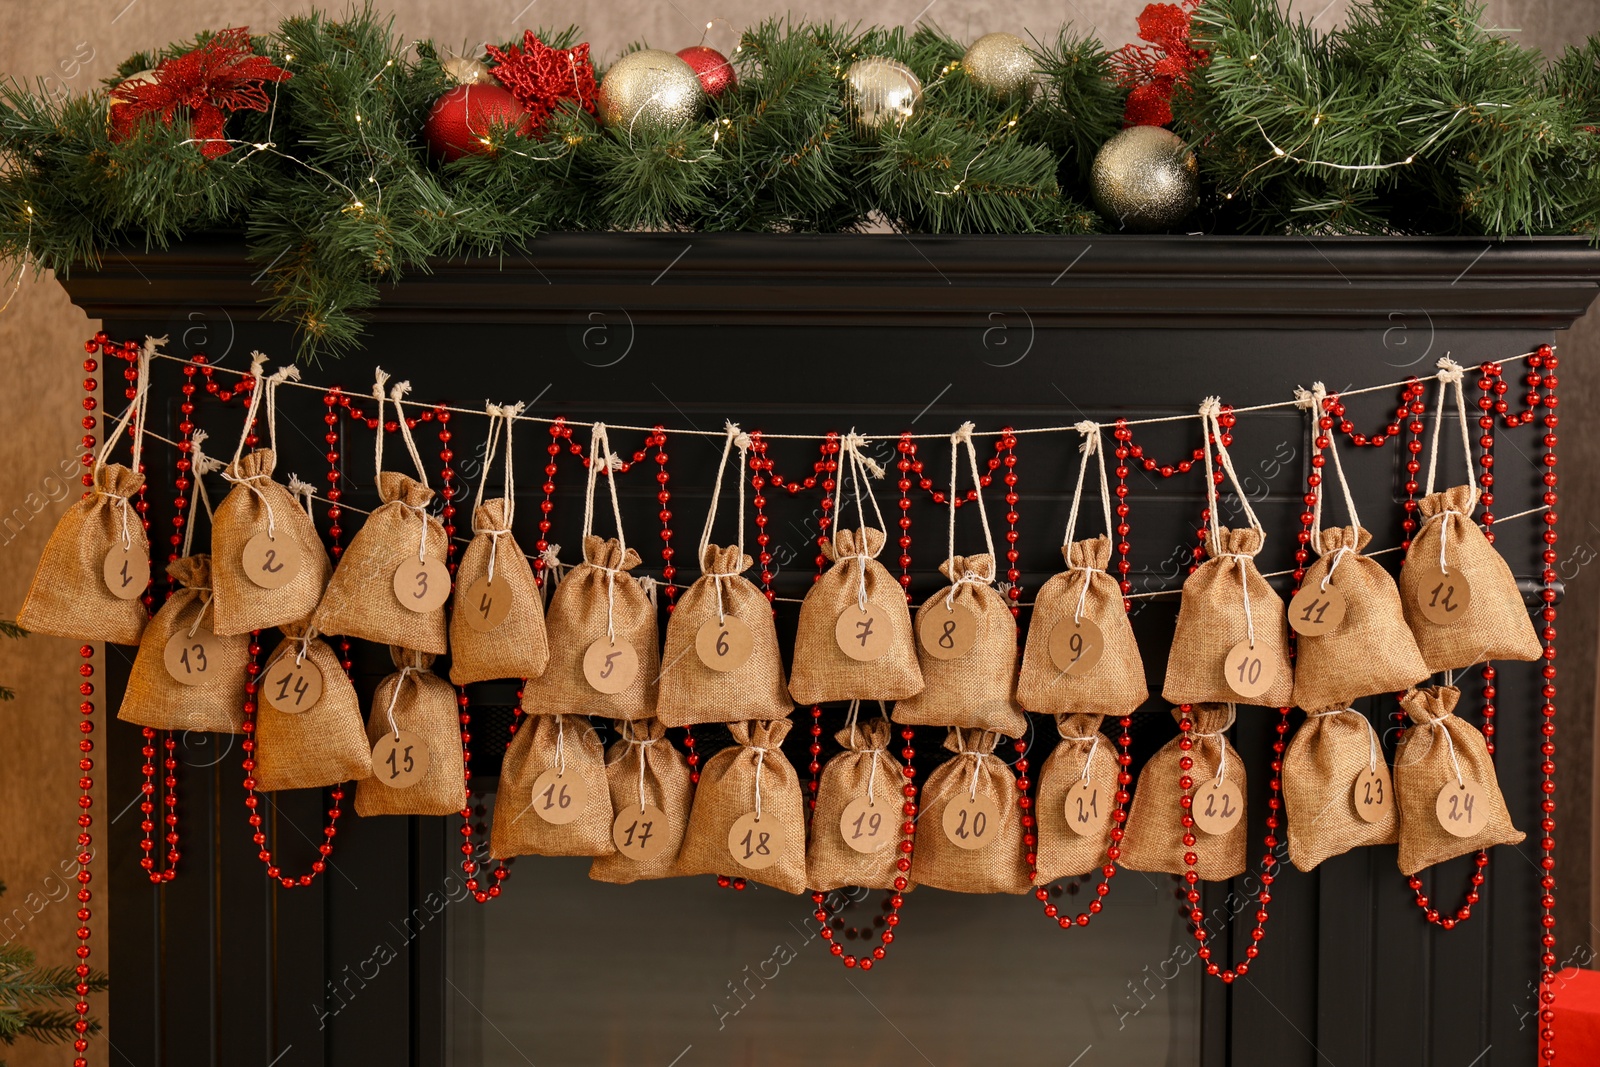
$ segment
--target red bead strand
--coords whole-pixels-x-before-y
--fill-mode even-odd
[[[1044,905],[1042,912],[1062,929],[1088,926],[1093,917],[1103,911],[1103,902],[1110,891],[1111,879],[1117,874],[1122,842],[1125,836],[1126,807],[1131,797],[1128,787],[1134,779],[1131,770],[1131,717],[1123,716],[1118,719],[1120,731],[1117,742],[1118,784],[1112,816],[1113,826],[1109,832],[1105,854],[1106,862],[1101,868],[1101,880],[1095,887],[1095,899],[1088,904],[1086,912],[1081,912],[1074,918],[1060,913],[1058,906],[1050,902],[1050,888],[1038,884],[1037,852],[1030,846],[1028,853],[1030,883],[1035,883],[1034,897]]]
[[[677,569],[674,561],[675,551],[672,545],[673,530],[671,524],[673,514],[670,507],[671,493],[669,487],[670,477],[667,466],[669,456],[665,448],[667,437],[664,427],[657,424],[653,438],[646,441],[655,445],[656,480],[658,487],[656,496],[659,506],[658,516],[662,527],[659,535],[662,543],[663,577],[662,589],[666,598],[666,610],[669,615],[673,611],[679,588],[675,583]]]
[[[75,976],[79,979],[74,989],[78,998],[74,1005],[74,1048],[77,1054],[73,1067],[87,1067],[86,1053],[89,1025],[87,996],[89,992],[90,926],[92,893],[89,887],[92,880],[90,868],[94,855],[91,832],[94,779],[90,776],[95,767],[92,756],[95,704],[89,699],[94,693],[92,658],[95,650],[93,644],[80,645],[80,695],[84,698],[78,707],[81,713],[79,751],[80,787],[76,864],[76,880],[80,886],[76,896],[81,908],[75,913],[78,920]]]
[[[1543,647],[1541,665],[1541,771],[1540,909],[1541,943],[1540,966],[1540,1061],[1547,1063],[1555,1061],[1553,1004],[1558,966],[1554,929],[1555,769],[1554,760],[1556,648],[1557,584],[1557,487],[1556,456],[1558,419],[1556,390],[1558,361],[1549,346],[1541,346],[1528,376],[1530,413],[1516,416],[1519,424],[1533,421],[1533,407],[1541,407],[1544,504],[1550,509],[1543,514],[1543,582],[1540,636]],[[1541,383],[1547,392],[1540,398],[1535,391]],[[1545,370],[1540,382],[1537,370]]]
[[[1112,488],[1116,499],[1114,510],[1117,519],[1115,548],[1118,556],[1117,569],[1119,588],[1124,597],[1123,604],[1125,611],[1131,611],[1132,603],[1127,595],[1132,591],[1129,535],[1132,529],[1128,521],[1130,510],[1128,502],[1129,491],[1127,480],[1130,468],[1127,462],[1131,455],[1130,445],[1131,435],[1125,419],[1118,418],[1112,435],[1117,442],[1114,452],[1116,463],[1113,473],[1117,484]]]
[[[1425,387],[1414,375],[1402,386],[1400,399],[1392,421],[1386,424],[1381,432],[1367,435],[1356,432],[1355,424],[1347,419],[1344,405],[1334,397],[1335,403],[1326,409],[1338,422],[1339,431],[1356,447],[1382,447],[1391,439],[1398,439],[1405,423],[1410,419],[1412,401],[1423,394]]]

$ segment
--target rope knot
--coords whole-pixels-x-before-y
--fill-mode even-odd
[[[951,436],[951,441],[956,444],[965,444],[971,442],[975,426],[974,422],[968,421],[961,424],[958,428]]]
[[[1221,413],[1220,397],[1212,396],[1204,399],[1198,409],[1199,415],[1205,419],[1216,419]]]
[[[1462,381],[1465,373],[1464,367],[1456,362],[1447,355],[1437,360],[1438,372],[1437,377],[1440,382],[1446,384],[1454,384]]]

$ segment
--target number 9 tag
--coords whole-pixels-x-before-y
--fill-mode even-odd
[[[1070,616],[1062,619],[1051,629],[1048,640],[1048,649],[1052,662],[1062,673],[1072,676],[1086,675],[1095,667],[1103,652],[1104,642],[1100,627],[1086,616],[1075,623]]]
[[[261,692],[267,702],[277,711],[287,713],[300,713],[311,710],[321,698],[323,687],[323,679],[320,669],[309,656],[297,664],[295,655],[290,651],[282,656],[267,670]]]
[[[730,828],[727,841],[729,853],[736,862],[747,869],[761,870],[771,866],[779,860],[784,848],[785,836],[781,821],[771,816],[760,818],[752,811],[739,817]]]
[[[430,751],[425,741],[413,731],[399,730],[386,732],[374,746],[372,754],[373,776],[383,785],[398,789],[414,785],[426,776],[430,763]]]
[[[451,578],[445,563],[433,556],[421,561],[409,556],[395,570],[392,583],[394,594],[402,606],[416,613],[427,613],[441,608],[449,597]]]

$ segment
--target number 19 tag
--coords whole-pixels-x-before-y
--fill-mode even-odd
[[[892,843],[897,829],[894,814],[888,805],[874,804],[871,797],[858,797],[846,804],[839,821],[839,830],[846,844],[855,851],[868,854],[881,851]]]

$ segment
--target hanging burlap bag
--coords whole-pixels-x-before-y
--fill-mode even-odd
[[[888,718],[880,717],[859,723],[859,702],[851,702],[848,725],[834,735],[845,750],[829,760],[822,769],[807,855],[808,885],[813,891],[825,892],[847,886],[883,889],[892,888],[897,877],[905,877],[897,866],[901,853],[904,797],[900,789],[904,778],[900,766],[887,750],[894,731]]]
[[[1449,685],[1410,689],[1400,700],[1412,723],[1395,751],[1394,785],[1400,808],[1398,867],[1407,876],[1445,860],[1499,844],[1519,844],[1526,835],[1513,826],[1497,780],[1494,765],[1481,732],[1452,714],[1461,691]],[[1461,836],[1445,828],[1446,819],[1461,831]]]
[[[319,674],[321,694],[314,704],[295,712],[280,710],[273,702],[276,695],[271,684],[261,685],[255,718],[256,790],[266,792],[289,789],[322,787],[367,778],[371,773],[371,749],[366,738],[358,697],[333,650],[317,636],[315,628],[285,624],[282,641],[267,660],[261,678],[270,679],[279,660],[292,660],[296,665],[311,664]]]
[[[633,721],[653,717],[656,708],[660,667],[656,608],[644,585],[628,573],[642,562],[637,552],[626,546],[605,426],[594,424],[582,540],[583,559],[555,586],[546,620],[550,661],[545,673],[525,685],[525,704],[545,714],[592,714],[611,719]],[[598,468],[605,468],[618,537],[605,540],[591,533]]]
[[[223,477],[233,486],[217,508],[211,539],[217,632],[226,635],[246,634],[252,630],[304,622],[316,610],[333,568],[308,512],[300,510],[292,493],[273,478],[277,454],[276,425],[277,391],[282,382],[299,380],[298,369],[291,365],[263,378],[264,355],[253,353],[251,373],[255,381],[239,442]],[[243,452],[255,425],[257,412],[264,402],[269,429],[269,447]]]
[[[588,874],[592,880],[621,884],[678,876],[678,856],[688,824],[693,787],[690,767],[666,737],[666,727],[657,720],[648,719],[622,724],[622,738],[611,746],[605,771],[615,816],[611,836],[618,851],[595,859]]]
[[[220,637],[211,630],[212,590],[208,555],[187,555],[168,565],[167,572],[181,584],[145,628],[117,718],[145,727],[164,730],[242,733],[249,636]],[[167,648],[176,642],[170,668]]]
[[[994,752],[1000,736],[984,731],[951,729],[944,747],[958,755],[933,770],[923,788],[912,872],[918,884],[965,893],[1024,893],[1030,888],[1029,871],[1024,860],[1015,774]],[[960,840],[978,847],[962,847]]]
[[[1290,861],[1301,871],[1310,871],[1325,860],[1360,846],[1392,843],[1397,840],[1399,810],[1377,734],[1365,716],[1352,708],[1337,705],[1310,711],[1288,746],[1283,762],[1282,781]]]
[[[1242,703],[1274,707],[1290,706],[1294,693],[1294,677],[1288,653],[1286,605],[1258,571],[1254,558],[1262,548],[1265,534],[1234,471],[1218,420],[1219,404],[1211,397],[1201,407],[1202,423],[1241,504],[1250,528],[1233,530],[1219,525],[1219,509],[1211,462],[1212,448],[1206,448],[1206,480],[1211,529],[1206,543],[1210,557],[1187,578],[1183,586],[1176,629],[1169,653],[1163,696],[1173,704]]]
[[[473,513],[473,538],[461,557],[455,578],[457,590],[450,619],[451,681],[458,686],[487,680],[537,678],[545,672],[549,658],[542,597],[532,569],[512,534],[515,498],[512,440],[514,424],[522,409],[521,403],[507,406],[488,405],[489,423],[488,440]],[[505,496],[485,502],[484,492],[503,426],[506,471]]]
[[[1118,580],[1107,572],[1111,554],[1111,533],[1115,531],[1100,426],[1086,422],[1077,427],[1084,436],[1081,465],[1062,548],[1067,569],[1048,580],[1036,596],[1017,685],[1017,700],[1025,709],[1057,716],[1076,713],[1119,716],[1135,712],[1149,697],[1144,666],[1126,611]],[[1090,456],[1098,457],[1102,507],[1108,535],[1073,541],[1080,500]]]
[[[789,689],[795,704],[807,705],[855,699],[897,701],[917,695],[925,686],[915,652],[913,629],[903,589],[876,557],[885,545],[885,524],[867,483],[868,473],[881,478],[883,469],[859,452],[865,440],[852,432],[843,439],[833,510],[835,529],[833,538],[820,547],[832,565],[813,583],[802,602]],[[840,521],[842,495],[847,472],[853,473],[857,490],[858,528],[843,529]],[[861,497],[871,502],[878,519],[878,528],[867,527]]]
[[[1044,885],[1061,878],[1086,874],[1110,862],[1106,854],[1116,803],[1118,766],[1115,748],[1100,731],[1104,716],[1089,714],[1068,714],[1055,716],[1060,740],[1046,760],[1039,776],[1035,814],[1037,822],[1036,885]]]
[[[1248,820],[1243,808],[1247,785],[1245,767],[1224,734],[1234,721],[1234,706],[1225,704],[1199,704],[1192,707],[1191,750],[1183,751],[1181,733],[1154,754],[1139,773],[1122,847],[1122,865],[1129,869],[1182,875],[1191,869],[1183,857],[1193,851],[1198,859],[1192,868],[1204,881],[1221,881],[1243,873],[1247,864]],[[1184,846],[1181,799],[1186,793],[1180,782],[1185,777],[1192,778],[1191,796],[1212,782],[1232,782],[1238,787],[1240,814],[1230,830],[1220,835],[1208,833],[1196,824],[1194,847]],[[1193,759],[1193,766],[1185,772],[1180,763],[1185,754]],[[1181,722],[1185,714],[1176,707],[1171,714]]]
[[[787,718],[766,722],[733,723],[728,726],[736,744],[715,754],[702,768],[678,865],[682,874],[735,874],[794,894],[806,889],[806,849],[802,794],[797,774],[780,747],[792,724]]]
[[[764,720],[787,717],[793,706],[787,691],[771,605],[757,586],[741,575],[753,562],[744,550],[744,474],[749,438],[730,422],[698,553],[703,574],[683,592],[669,618],[656,714],[666,726],[677,727],[700,723]],[[733,445],[738,445],[738,545],[721,547],[710,544],[723,475]]]
[[[602,744],[585,716],[529,713],[524,719],[506,753],[494,807],[490,849],[496,860],[523,855],[566,856],[609,856],[614,850],[611,836],[613,815]]]
[[[1445,392],[1454,389],[1468,478],[1474,468],[1462,384],[1463,369],[1447,359],[1440,359],[1439,394],[1424,498],[1418,504],[1422,524],[1410,544],[1398,583],[1405,616],[1430,672],[1453,670],[1492,660],[1538,660],[1543,652],[1527,608],[1508,565],[1471,517],[1478,503],[1478,489],[1469,483],[1434,492]]]
[[[434,656],[391,646],[390,655],[398,670],[381,681],[375,692],[367,724],[367,739],[372,757],[372,777],[358,783],[354,805],[358,815],[452,815],[460,812],[468,803],[461,759],[461,739],[456,694],[449,682],[430,672]]]

